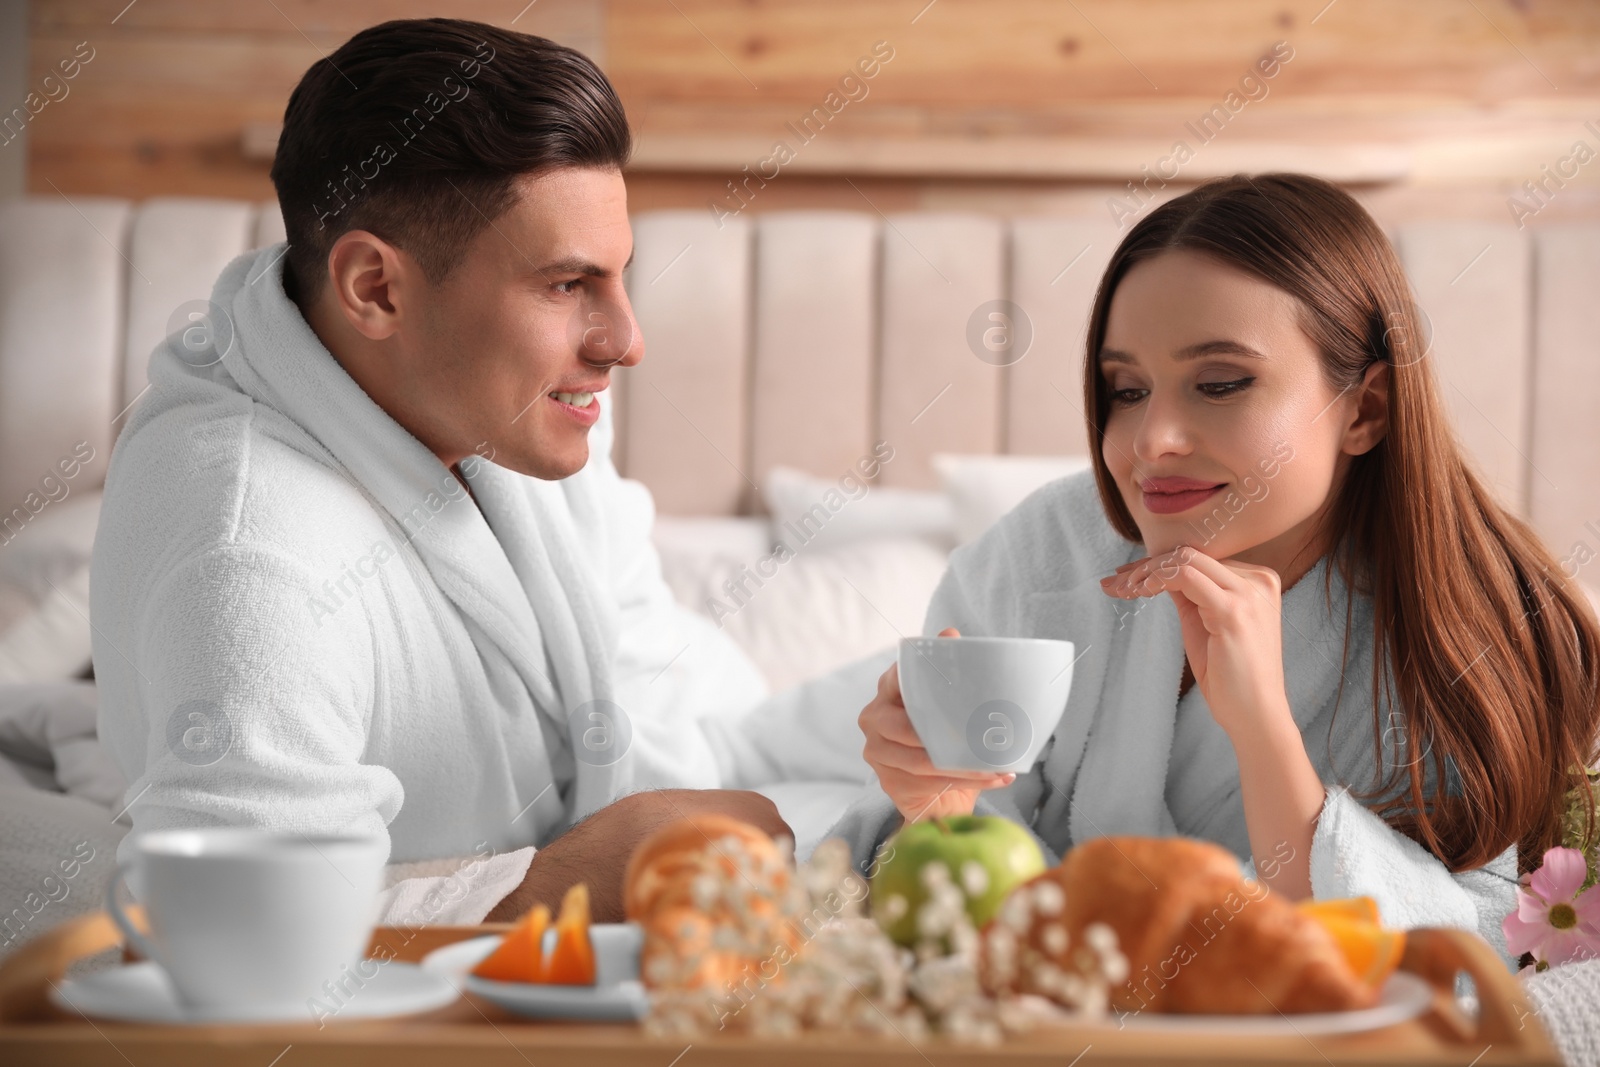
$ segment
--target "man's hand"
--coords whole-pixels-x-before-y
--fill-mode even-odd
[[[769,799],[752,791],[670,789],[630,794],[588,817],[534,856],[524,880],[485,917],[487,922],[514,921],[540,902],[556,911],[566,890],[578,882],[588,882],[592,917],[595,922],[623,922],[622,881],[629,858],[638,844],[657,828],[687,816],[711,813],[721,814],[749,823],[773,837],[794,835]]]

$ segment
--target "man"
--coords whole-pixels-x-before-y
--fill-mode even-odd
[[[654,511],[644,488],[619,478],[612,463],[608,386],[615,368],[637,365],[645,353],[621,280],[632,246],[621,168],[632,143],[622,107],[606,78],[581,54],[538,38],[451,19],[391,22],[362,32],[308,71],[289,101],[273,171],[289,243],[238,258],[220,277],[204,322],[167,340],[150,361],[151,390],[123,433],[112,461],[93,565],[94,662],[102,696],[101,732],[127,775],[133,831],[220,824],[385,834],[393,863],[475,855],[488,864],[458,921],[509,918],[587,879],[598,919],[619,918],[621,869],[639,837],[679,814],[715,809],[786,834],[775,807],[759,794],[711,790],[759,755],[732,724],[765,696],[756,668],[713,626],[674,605],[648,538]],[[836,705],[850,720],[871,690]],[[853,757],[860,737],[843,736],[838,747]]]

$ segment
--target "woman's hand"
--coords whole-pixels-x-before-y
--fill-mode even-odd
[[[1131,599],[1167,592],[1178,609],[1188,663],[1217,723],[1236,740],[1267,725],[1278,725],[1289,716],[1283,669],[1281,583],[1279,573],[1269,567],[1229,560],[1217,560],[1187,545],[1124,565],[1100,581],[1108,595]]]
[[[1327,795],[1318,772],[1310,760],[1288,702],[1284,680],[1280,575],[1271,568],[1229,560],[1216,560],[1186,545],[1173,551],[1127,564],[1100,581],[1109,595],[1132,599],[1167,592],[1178,609],[1188,663],[1216,722],[1228,733],[1238,759],[1243,807],[1258,874],[1270,887],[1296,901],[1312,896],[1309,860],[1315,824]]]
[[[877,774],[882,787],[908,823],[920,819],[972,813],[979,792],[1008,785],[1015,779],[1015,774],[935,770],[907,715],[900,689],[897,665],[891,665],[880,678],[876,697],[862,710],[858,722],[866,738],[863,755]],[[960,634],[952,627],[940,632],[939,637],[956,637]]]

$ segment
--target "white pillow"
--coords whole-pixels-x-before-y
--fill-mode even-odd
[[[89,568],[102,494],[99,489],[75,492],[60,501],[50,502],[0,549],[0,683],[64,681],[81,675],[91,663],[92,646],[89,619]]]
[[[697,551],[670,529],[656,538],[664,575],[679,603],[715,621],[756,663],[773,691],[827,672],[874,650],[892,646],[901,635],[919,634],[931,595],[944,572],[948,553],[921,538],[885,538],[847,543],[829,552],[791,551],[766,546],[742,559],[723,550]],[[725,548],[740,536],[736,524],[752,522],[747,519],[699,519],[708,542],[721,542]]]
[[[1088,456],[1031,456],[940,453],[932,456],[932,463],[951,502],[956,540],[963,545],[974,540],[1036,490],[1047,484],[1089,468]]]
[[[835,550],[849,543],[886,538],[922,538],[945,550],[952,545],[953,517],[947,496],[938,491],[873,486],[849,472],[835,479],[821,478],[793,468],[779,466],[768,469],[762,496],[772,517],[773,537],[796,551]]]
[[[901,636],[920,634],[929,601],[946,568],[948,554],[919,537],[859,541],[824,553],[796,553],[759,587],[747,582],[748,596],[735,598],[718,582],[720,608],[716,613],[723,628],[756,662],[774,692],[829,671],[878,649],[892,647]]]
[[[708,576],[712,573],[725,577],[741,564],[751,564],[772,552],[771,524],[763,517],[682,517],[657,515],[650,535],[659,557],[664,580],[680,603],[701,610],[706,593]]]

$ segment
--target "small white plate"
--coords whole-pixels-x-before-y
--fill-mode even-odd
[[[593,986],[573,986],[488,980],[471,975],[469,971],[489,955],[503,941],[503,935],[491,935],[454,943],[427,954],[421,966],[512,1012],[532,1018],[592,1021],[637,1021],[647,1013],[650,999],[639,977],[639,960],[643,937],[641,928],[636,923],[595,924],[589,928],[596,958],[597,983]]]
[[[1371,1008],[1340,1012],[1260,1015],[1213,1015],[1144,1012],[1119,1014],[1113,1007],[1106,1020],[1107,1025],[1156,1032],[1215,1033],[1245,1036],[1301,1036],[1352,1033],[1379,1029],[1407,1021],[1424,1013],[1433,1001],[1434,989],[1418,975],[1401,971],[1391,975],[1380,992],[1380,1002]]]
[[[92,1017],[129,1022],[205,1025],[229,1023],[320,1023],[346,1019],[390,1017],[432,1010],[457,1000],[460,991],[443,977],[405,961],[375,961],[378,970],[373,977],[347,981],[348,995],[317,997],[320,1009],[309,1003],[290,1012],[245,1008],[197,1009],[181,1004],[160,965],[147,961],[128,964],[52,985],[51,999],[59,1008]],[[351,974],[359,979],[359,970],[351,967]]]

